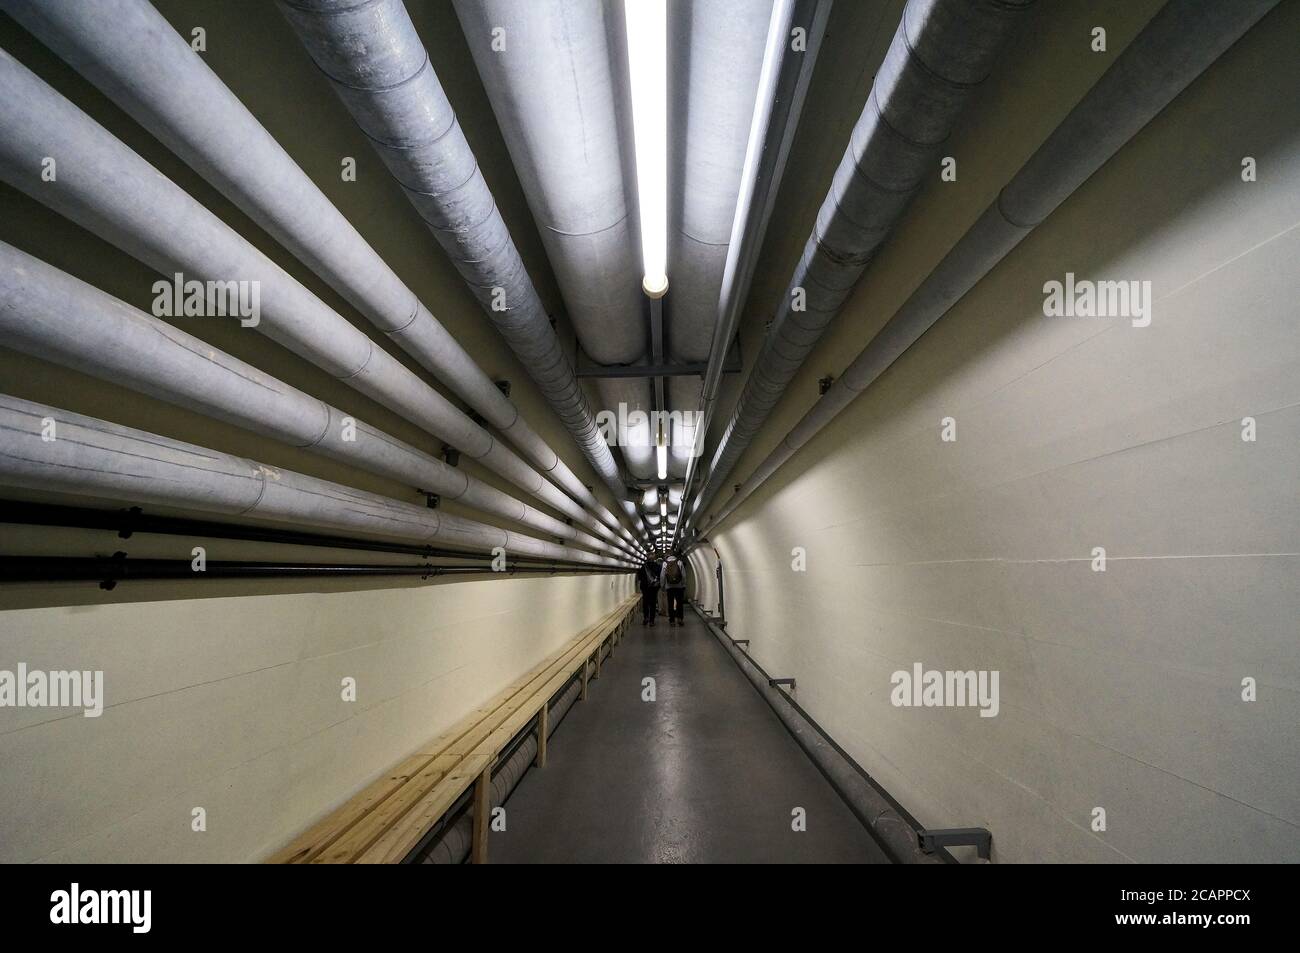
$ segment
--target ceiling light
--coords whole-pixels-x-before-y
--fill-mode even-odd
[[[630,78],[643,265],[643,290],[652,298],[662,297],[667,291],[666,261],[667,249],[667,113],[666,66],[667,57],[666,0],[627,0],[624,4]]]

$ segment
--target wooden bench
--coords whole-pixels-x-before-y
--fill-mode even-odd
[[[267,863],[400,863],[471,785],[475,785],[472,862],[485,862],[491,774],[501,751],[536,718],[538,722],[538,766],[544,766],[546,758],[547,707],[551,698],[581,669],[581,698],[586,699],[588,678],[598,676],[603,646],[609,641],[610,651],[627,628],[640,597],[630,597],[551,656],[413,754],[268,859]]]

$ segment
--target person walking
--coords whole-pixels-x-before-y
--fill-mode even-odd
[[[663,565],[660,577],[660,584],[667,596],[669,623],[670,627],[684,625],[684,608],[686,584],[685,564],[675,555],[670,555]]]
[[[658,561],[652,559],[644,563],[637,575],[642,598],[643,625],[653,627],[659,598],[660,580],[662,568]]]

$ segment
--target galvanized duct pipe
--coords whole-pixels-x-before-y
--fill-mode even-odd
[[[821,208],[814,228],[711,464],[709,475],[690,509],[700,513],[725,482],[737,462],[911,200],[927,177],[937,174],[937,153],[971,94],[992,69],[1011,32],[1033,0],[910,0],[873,84],[873,88]]]
[[[749,127],[744,165],[718,294],[717,309],[707,353],[708,364],[693,404],[699,411],[690,432],[683,426],[683,446],[690,448],[683,486],[683,498],[690,499],[705,440],[713,414],[727,352],[735,336],[795,134],[831,8],[831,0],[777,0],[773,7],[759,83],[759,92]],[[803,51],[794,50],[789,39],[795,29],[803,29],[807,44]],[[692,514],[683,510],[671,541],[675,545]]]
[[[0,482],[4,485],[267,519],[303,526],[328,527],[487,552],[498,546],[509,552],[601,566],[627,565],[610,558],[524,536],[469,520],[164,437],[5,395],[0,395]]]
[[[7,244],[0,242],[0,332],[6,346],[239,426],[293,446],[304,448],[478,509],[619,558],[626,554],[357,419],[346,429],[347,414]]]
[[[0,0],[2,8],[101,90],[341,294],[386,335],[454,391],[538,467],[572,495],[580,498],[586,491],[581,482],[531,428],[510,401],[216,75],[146,0],[99,0],[91,5],[78,0]]]
[[[418,862],[424,864],[459,864],[464,862],[471,854],[473,826],[473,809],[471,804],[459,813],[428,846],[418,851]],[[494,770],[491,783],[490,808],[494,809],[505,803],[523,776],[536,760],[538,747],[535,727],[531,728],[511,755]],[[581,680],[578,676],[550,702],[548,710],[548,740],[581,695]]]
[[[1196,0],[1169,0],[1009,182],[992,203],[822,397],[714,516],[700,525],[703,532],[725,518],[875,380],[1031,232],[1185,88],[1279,1],[1275,0],[1242,0],[1229,4],[1205,4]]]
[[[595,529],[600,523],[449,401],[320,300],[208,210],[10,56],[0,50],[0,133],[0,178],[163,273],[204,280],[257,282],[261,311],[256,330],[436,436],[561,512]],[[54,182],[41,181],[41,157],[54,157],[58,176]]]
[[[690,42],[673,44],[670,53],[670,77],[682,77],[686,81],[674,84],[671,111],[673,122],[670,133],[682,155],[680,172],[672,186],[672,224],[669,250],[671,307],[667,310],[668,350],[674,360],[701,364],[709,359],[728,250],[733,230],[742,175],[773,13],[773,0],[697,0],[670,6],[669,34]],[[789,33],[777,22],[781,49],[789,48]],[[680,406],[694,408],[698,399]]]
[[[569,314],[585,351],[600,364],[627,364],[642,358],[646,345],[638,238],[624,186],[624,144],[621,140],[620,106],[625,102],[620,75],[614,72],[611,39],[623,27],[619,9],[599,0],[456,0],[454,7],[543,240]],[[506,49],[492,50],[494,28],[505,30]]]
[[[670,5],[669,34],[690,40],[670,47],[670,77],[673,125],[669,135],[680,155],[680,171],[672,182],[669,266],[671,277],[666,330],[669,356],[677,362],[703,363],[709,360],[726,262],[738,206],[743,169],[768,42],[774,29],[783,31],[771,38],[787,50],[790,44],[783,17],[774,17],[774,7],[789,8],[784,0],[697,0]],[[696,430],[674,422],[670,452],[670,473],[684,479],[691,466]],[[701,406],[702,379],[680,376],[668,380],[668,410],[693,411]]]
[[[623,57],[621,8],[598,0],[537,0],[524,4],[508,0],[457,0],[456,12],[538,228],[567,310],[583,350],[598,364],[622,365],[646,362],[648,338],[634,206],[625,185],[634,173],[624,77],[614,62]],[[599,378],[593,382],[602,409],[647,413],[656,409],[649,378]],[[625,467],[638,480],[656,476],[654,438],[647,419],[629,428],[619,443]],[[506,49],[493,50],[493,29],[505,30]]]
[[[618,503],[627,496],[616,464],[516,248],[413,25],[400,0],[279,0],[280,9],[340,98],[446,252],[488,315],[544,394]],[[621,528],[621,522],[584,489],[578,499],[601,514],[611,528]]]
[[[930,864],[944,862],[937,854],[926,854],[921,850],[916,830],[880,792],[804,714],[781,689],[770,684],[768,675],[725,632],[693,606],[702,620],[731,656],[803,750],[828,780],[850,809],[867,828],[896,863]]]

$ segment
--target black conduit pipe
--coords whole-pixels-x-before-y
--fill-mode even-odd
[[[905,864],[927,864],[952,862],[951,855],[925,854],[921,849],[915,824],[903,810],[869,780],[842,750],[831,741],[789,696],[769,683],[769,676],[719,627],[692,604],[694,609],[780,719],[796,741],[893,861]]]
[[[111,589],[122,580],[196,580],[226,578],[362,577],[418,576],[425,579],[453,575],[493,575],[583,573],[622,573],[626,570],[556,566],[505,564],[505,569],[495,570],[486,565],[380,564],[307,563],[256,561],[207,561],[203,570],[195,570],[190,559],[129,558],[124,553],[111,556],[73,557],[54,557],[0,554],[0,583],[98,581],[103,589]]]
[[[4,500],[0,500],[0,523],[114,531],[125,540],[137,533],[182,536],[194,538],[223,539],[410,555],[424,558],[491,559],[483,553],[453,549],[292,530],[274,527],[145,514],[139,507],[117,510]],[[510,554],[510,563],[579,568],[588,564],[572,563],[524,554]],[[587,567],[604,571],[607,567]],[[629,568],[618,572],[632,572]]]

